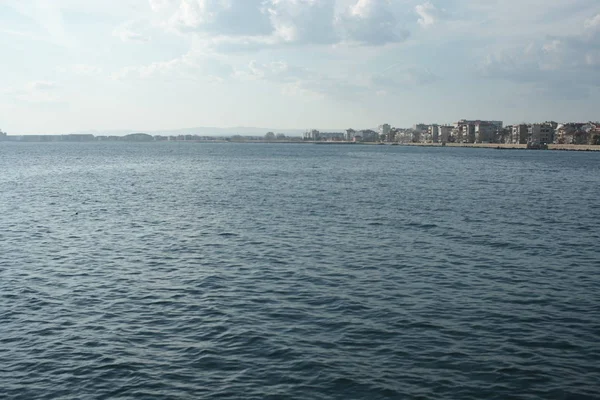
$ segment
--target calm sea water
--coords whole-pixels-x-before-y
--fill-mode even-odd
[[[0,143],[0,399],[597,399],[600,395],[600,154],[581,153],[397,147],[236,144],[22,144]]]

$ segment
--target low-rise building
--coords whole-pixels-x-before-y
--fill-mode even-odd
[[[343,141],[345,138],[345,134],[342,132],[321,132],[319,136],[320,136],[320,140],[329,141]]]
[[[527,144],[529,136],[529,126],[526,124],[518,124],[512,126],[511,139],[511,144]]]
[[[412,142],[412,134],[413,130],[411,129],[406,129],[396,128],[395,142],[400,143],[408,143]]]
[[[386,134],[385,139],[385,141],[388,142],[392,142],[396,141],[396,135],[398,134],[398,130],[394,128],[393,128]]]
[[[353,140],[357,133],[354,129],[347,129],[345,139],[348,141],[353,141]]]
[[[378,142],[379,140],[379,136],[378,132],[371,130],[361,130],[357,135],[361,136],[363,141],[366,142]]]
[[[589,129],[586,130],[586,125],[589,124],[581,123],[564,123],[557,126],[555,138],[556,143],[563,144],[578,144],[580,145],[589,143]]]
[[[154,137],[148,134],[144,133],[134,133],[126,135],[123,138],[124,141],[141,142],[146,142],[153,141]]]
[[[508,125],[503,128],[497,132],[496,142],[498,143],[505,144],[511,144],[512,142],[512,130],[513,126],[512,125]]]
[[[499,130],[503,128],[503,121],[466,120],[459,120],[455,125],[455,137],[457,142],[466,143],[475,143],[492,142],[496,141],[496,136]]]
[[[588,143],[591,145],[600,145],[600,122],[590,123],[591,126],[589,132],[589,139]]]
[[[475,124],[475,143],[492,143],[496,142],[498,133],[501,128],[496,124],[490,121],[477,121]]]
[[[413,130],[412,133],[411,140],[409,140],[413,143],[422,143],[424,140],[424,136],[426,131],[418,130]]]
[[[414,131],[418,131],[422,133],[424,133],[428,131],[429,127],[427,124],[420,123],[414,125],[413,128]]]
[[[460,143],[475,143],[475,126],[474,121],[461,120],[455,124],[456,129],[454,135],[456,137],[456,141]]]
[[[386,123],[379,126],[378,129],[380,137],[383,137],[385,141],[390,141],[389,139],[391,130],[391,126],[390,125]]]
[[[528,131],[529,135],[529,142],[532,143],[546,144],[553,143],[554,139],[554,129],[552,125],[548,123],[544,123],[542,124],[533,124],[530,126]]]
[[[432,143],[439,143],[439,125],[435,124],[433,124],[429,126],[428,135]]]
[[[321,139],[321,136],[319,131],[314,129],[310,130],[309,130],[303,133],[303,140],[310,141],[317,141]]]
[[[441,143],[446,143],[451,142],[452,137],[451,139],[452,132],[454,127],[453,127],[449,125],[441,125],[443,126],[439,126],[439,139]]]

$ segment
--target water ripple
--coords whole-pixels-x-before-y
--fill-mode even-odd
[[[235,399],[510,399],[597,399],[600,392],[600,294],[599,206],[600,160],[595,154],[361,146],[348,153],[346,146],[125,144],[56,144],[0,143],[0,358],[0,399],[129,399],[152,398]]]

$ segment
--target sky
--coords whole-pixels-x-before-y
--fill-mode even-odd
[[[552,120],[561,122],[599,120],[600,114],[600,0],[139,0],[0,0],[0,128],[10,134],[50,134],[87,131],[131,130],[148,131],[206,126],[223,127],[244,126],[289,129],[372,128],[384,123],[406,128],[417,123],[451,123],[463,118],[503,120],[506,124]]]

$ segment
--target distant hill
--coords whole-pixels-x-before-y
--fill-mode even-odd
[[[143,132],[152,135],[189,135],[212,136],[231,136],[235,135],[250,136],[261,136],[266,134],[267,132],[282,133],[288,136],[301,136],[305,129],[284,129],[270,128],[248,127],[231,127],[227,128],[209,127],[195,127],[193,128],[172,129],[164,130],[111,130],[107,131],[97,130],[92,130],[77,132],[72,132],[79,134],[92,134],[96,136],[122,136],[130,134]]]

